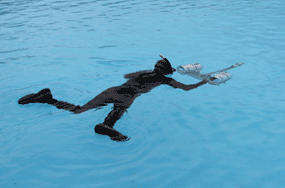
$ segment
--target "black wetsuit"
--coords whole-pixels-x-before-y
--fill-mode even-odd
[[[202,85],[207,83],[207,81],[202,81],[196,84],[185,85],[171,78],[165,76],[159,71],[154,70],[154,71],[146,73],[141,72],[133,73],[125,75],[125,78],[129,80],[120,86],[112,87],[102,92],[89,102],[82,106],[77,106],[63,101],[59,101],[53,98],[49,89],[45,89],[41,91],[37,94],[31,94],[24,97],[19,100],[19,104],[36,103],[45,103],[50,104],[58,108],[70,111],[76,114],[84,112],[88,110],[100,107],[105,106],[109,103],[115,104],[112,110],[104,120],[103,124],[99,124],[104,128],[96,130],[95,126],[95,132],[106,135],[110,136],[111,139],[119,141],[123,141],[127,139],[127,137],[122,135],[113,128],[114,124],[120,119],[125,111],[129,108],[136,98],[142,94],[146,93],[158,86],[165,84],[173,87],[182,89],[186,91],[196,88]]]
[[[120,86],[112,87],[104,91],[98,95],[93,99],[84,105],[82,106],[76,106],[72,104],[62,101],[58,101],[54,99],[52,103],[48,103],[53,105],[60,109],[68,110],[76,114],[84,112],[88,110],[104,106],[109,103],[113,103],[114,105],[113,109],[106,118],[103,124],[108,126],[113,127],[116,122],[131,105],[138,96],[144,93],[148,92],[154,88],[162,84],[170,85],[174,88],[178,88],[182,89],[186,91],[196,88],[202,85],[207,83],[207,81],[202,81],[196,84],[186,85],[179,82],[171,78],[166,77],[162,74],[158,74],[154,72],[152,73],[145,73],[134,75],[131,74],[124,77],[129,79],[128,81]]]

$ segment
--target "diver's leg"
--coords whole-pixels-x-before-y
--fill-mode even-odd
[[[113,103],[118,95],[117,91],[117,87],[112,87],[102,92],[93,99],[91,100],[81,107],[82,106],[76,106],[69,103],[60,101],[54,104],[53,105],[60,109],[63,109],[71,111],[76,114],[78,114],[84,112],[88,110],[105,106],[109,103]]]
[[[23,105],[25,104],[34,103],[38,103],[49,104],[54,106],[60,109],[68,110],[73,112],[81,108],[80,106],[76,106],[76,105],[54,99],[49,88],[45,88],[37,93],[27,95],[18,100],[18,103]]]
[[[52,99],[55,101],[52,103],[47,103],[54,106],[56,107],[56,108],[65,110],[70,111],[76,113],[76,111],[81,109],[82,108],[78,105],[75,105],[67,102],[61,101],[59,101],[55,99]]]
[[[111,93],[112,95],[114,88],[110,88],[104,91],[97,96],[86,104],[81,107],[82,106],[72,104],[67,102],[61,101],[54,99],[49,88],[45,88],[37,93],[27,95],[18,100],[18,103],[24,105],[24,104],[35,103],[40,103],[49,104],[55,106],[56,108],[70,111],[76,114],[84,112],[90,109],[97,108],[102,106],[106,106],[106,103],[110,103],[114,101],[113,100]]]
[[[75,113],[81,113],[91,109],[98,108],[104,106],[105,106],[109,103],[113,103],[114,101],[113,94],[114,96],[114,88],[109,88],[98,95],[93,99],[91,100],[81,107],[78,108],[73,111]]]
[[[114,105],[114,108],[108,115],[105,119],[103,123],[103,124],[109,126],[107,127],[113,128],[114,124],[119,120],[127,109],[127,107],[119,106],[118,105]]]

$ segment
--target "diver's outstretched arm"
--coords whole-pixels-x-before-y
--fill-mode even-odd
[[[188,85],[181,83],[173,79],[172,79],[166,83],[168,85],[174,88],[177,88],[182,89],[186,91],[188,91],[192,89],[194,89],[198,87],[207,83],[209,82],[205,80],[204,80],[196,84],[192,84]]]
[[[124,78],[128,79],[139,76],[141,74],[138,72],[134,72],[136,73],[131,73],[124,75]]]
[[[132,73],[126,74],[125,73],[124,78],[129,79],[135,77],[137,77],[143,73],[149,73],[154,71],[151,69],[147,70],[143,70]]]

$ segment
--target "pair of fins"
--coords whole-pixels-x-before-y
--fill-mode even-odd
[[[206,74],[202,74],[200,73],[203,68],[203,67],[201,64],[195,63],[194,64],[182,65],[178,67],[177,68],[177,72],[181,73],[182,74],[186,74],[197,79],[203,80],[207,80],[209,84],[215,85],[219,85],[226,82],[227,81],[232,78],[232,75],[230,73],[224,72],[224,71],[240,66],[244,64],[245,63],[238,63],[231,66],[230,67]],[[211,78],[215,78],[216,79],[211,79]]]

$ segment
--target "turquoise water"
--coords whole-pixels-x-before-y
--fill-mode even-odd
[[[88,0],[62,1],[48,0],[26,1],[0,1],[0,165],[0,187],[136,187],[231,188],[250,187],[285,187],[285,128],[284,121],[285,91],[284,87],[285,55],[285,1],[281,0],[250,1],[201,0],[185,1],[95,1]],[[108,137],[95,134],[93,129],[95,125],[102,122],[111,109],[111,105],[97,111],[93,110],[77,115],[42,104],[17,105],[17,100],[27,94],[36,92],[46,87],[50,88],[56,99],[83,105],[105,89],[124,83],[123,75],[138,70],[151,69],[159,58],[159,52],[167,57],[174,67],[191,63],[199,63],[204,66],[203,73],[228,67],[235,63],[244,62],[243,66],[230,70],[233,78],[225,84],[214,86],[208,84],[187,92],[166,86],[161,86],[139,97],[114,127],[131,138],[128,142],[120,143],[111,141]],[[175,72],[172,77],[178,81],[189,84],[198,83],[196,79]]]

